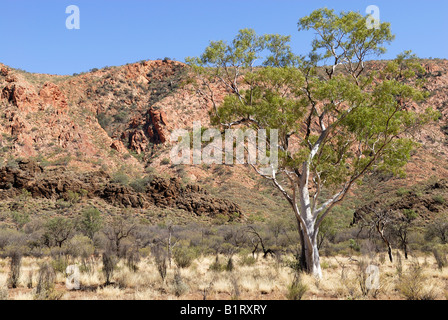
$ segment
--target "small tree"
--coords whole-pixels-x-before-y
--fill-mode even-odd
[[[427,227],[425,236],[427,240],[431,240],[435,238],[436,238],[443,244],[444,244],[448,243],[448,214],[444,213],[443,213],[431,222]]]
[[[102,229],[103,220],[101,214],[101,213],[98,209],[94,207],[89,207],[91,208],[87,208],[82,211],[79,226],[82,232],[88,237],[92,240],[97,232]]]
[[[391,233],[398,239],[398,243],[402,250],[404,251],[405,259],[408,259],[409,248],[409,234],[413,227],[418,216],[418,215],[414,210],[408,209],[404,209],[401,214],[397,214],[394,223],[390,224]]]
[[[308,57],[299,57],[293,54],[289,45],[290,37],[278,35],[259,36],[252,30],[242,29],[231,44],[214,40],[200,57],[186,59],[196,74],[197,89],[212,106],[212,123],[227,129],[240,125],[256,130],[264,129],[268,132],[275,128],[278,134],[278,166],[272,165],[270,169],[258,164],[250,164],[256,172],[272,182],[288,202],[296,219],[302,248],[300,261],[303,269],[319,278],[322,276],[317,239],[319,228],[334,206],[341,202],[352,187],[360,178],[375,171],[380,171],[403,174],[403,169],[415,144],[406,134],[436,116],[430,108],[424,113],[412,112],[408,106],[415,101],[421,101],[427,96],[420,88],[415,76],[425,71],[408,51],[386,64],[380,71],[367,73],[366,58],[383,54],[386,50],[384,46],[394,40],[389,23],[380,23],[379,28],[367,28],[365,16],[354,12],[344,12],[338,15],[332,10],[324,8],[313,12],[298,21],[299,31],[313,30],[316,36],[312,43],[312,49]],[[229,93],[221,103],[214,90],[220,86]],[[263,67],[255,67],[256,61],[261,61]],[[268,141],[275,146],[276,141]]]
[[[110,223],[109,222],[103,231],[106,236],[110,241],[117,256],[120,256],[120,246],[122,241],[132,235],[135,230],[136,230],[137,226],[131,219],[130,217],[115,216]]]
[[[373,237],[375,234],[379,235],[382,241],[383,241],[387,248],[390,262],[393,262],[392,247],[391,241],[389,237],[390,235],[386,230],[395,222],[394,217],[392,212],[393,211],[381,208],[376,208],[371,210],[366,214],[358,216],[362,222],[358,222],[360,225],[361,229],[360,233],[364,229],[368,230],[369,237]]]
[[[51,219],[46,223],[44,237],[46,242],[50,245],[53,243],[57,245],[60,249],[63,243],[69,239],[72,235],[75,228],[75,225],[73,221],[65,217],[56,217]]]

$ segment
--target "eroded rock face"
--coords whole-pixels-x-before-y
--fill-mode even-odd
[[[123,153],[127,152],[127,150],[123,144],[120,140],[114,140],[110,146],[113,149],[119,152],[119,153]]]
[[[164,111],[152,108],[148,110],[149,119],[148,128],[148,134],[152,142],[157,143],[164,143],[168,140],[167,137],[166,126],[168,122]]]
[[[388,202],[384,202],[384,200],[375,200],[359,208],[354,212],[352,224],[355,224],[361,221],[363,217],[366,217],[376,211],[391,212],[391,217],[398,218],[406,210],[414,210],[423,221],[431,221],[437,213],[446,211],[448,209],[448,205],[445,200],[438,200],[434,195],[447,194],[448,188],[448,180],[442,179],[435,182],[427,185],[418,193],[411,191],[407,194],[399,197],[395,200]],[[384,193],[381,198],[384,199],[393,198],[393,196]]]
[[[53,84],[54,83],[46,82],[42,88],[39,93],[39,97],[41,98],[43,104],[49,104],[59,109],[66,109],[67,107],[67,102],[66,98],[57,85]]]
[[[134,151],[138,154],[143,153],[146,149],[148,144],[148,140],[142,130],[136,130],[132,132],[131,132],[129,136],[129,145],[130,149]]]
[[[32,89],[18,83],[11,81],[3,88],[2,92],[1,97],[14,105],[21,111],[36,111],[38,107],[39,103],[39,98],[37,94]]]
[[[91,198],[97,197],[103,199],[114,206],[138,208],[148,208],[153,205],[161,208],[169,207],[178,208],[199,215],[208,215],[213,216],[218,214],[227,215],[241,214],[241,209],[233,202],[223,199],[219,199],[212,196],[199,186],[195,185],[182,186],[180,180],[175,178],[167,179],[156,176],[146,187],[145,192],[137,192],[133,188],[116,183],[112,183],[108,174],[102,171],[90,172],[74,175],[63,168],[48,170],[43,168],[33,161],[29,160],[23,160],[14,167],[6,167],[0,168],[0,199],[4,199],[18,194],[24,189],[30,192],[33,197],[41,197],[51,199],[67,199],[70,191],[79,193],[83,190],[87,191],[87,196]]]

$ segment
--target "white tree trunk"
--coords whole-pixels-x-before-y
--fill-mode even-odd
[[[314,225],[315,221],[312,221],[307,228],[308,234],[304,234],[304,242],[306,259],[307,269],[308,272],[318,279],[322,279],[322,271],[320,263],[320,257],[317,242],[317,237],[312,236],[314,229]]]
[[[322,271],[320,262],[320,258],[318,248],[316,240],[313,244],[313,260],[311,273],[318,279],[322,279]]]

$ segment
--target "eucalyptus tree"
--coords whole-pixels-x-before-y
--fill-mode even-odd
[[[201,56],[187,59],[195,78],[196,88],[211,105],[211,122],[220,128],[245,127],[255,129],[278,130],[278,166],[271,166],[269,174],[261,164],[251,164],[254,170],[278,188],[290,206],[296,219],[302,247],[300,262],[303,269],[319,278],[322,274],[319,260],[318,237],[319,228],[334,206],[342,201],[352,186],[362,177],[375,171],[385,171],[401,175],[415,145],[408,134],[435,116],[431,108],[421,112],[412,111],[411,104],[425,99],[426,95],[418,78],[424,70],[418,63],[416,57],[407,52],[386,63],[369,63],[378,67],[369,69],[368,59],[379,56],[386,52],[385,46],[393,40],[389,23],[383,22],[376,28],[368,28],[365,17],[356,12],[344,12],[337,14],[333,10],[319,9],[298,21],[298,31],[314,30],[315,36],[308,56],[298,56],[293,53],[290,44],[290,37],[275,34],[257,35],[254,30],[248,29],[241,30],[232,42],[212,41]],[[227,93],[221,102],[217,94],[218,87]]]

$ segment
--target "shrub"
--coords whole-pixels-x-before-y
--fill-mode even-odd
[[[300,275],[296,275],[294,278],[293,282],[289,285],[288,284],[286,298],[289,300],[302,300],[303,296],[307,292],[308,288],[301,280],[301,279]]]
[[[4,250],[7,246],[11,245],[15,245],[22,242],[23,240],[23,234],[18,231],[10,229],[0,229],[0,250]]]
[[[69,264],[68,257],[60,254],[57,254],[52,260],[50,264],[54,271],[63,274],[65,274],[66,268],[67,268]]]
[[[78,234],[75,236],[67,242],[66,247],[66,253],[76,258],[77,257],[81,257],[85,259],[93,254],[95,249],[93,243],[93,242],[90,238],[83,235]]]
[[[84,234],[92,240],[93,240],[95,234],[100,230],[102,226],[103,220],[101,213],[97,208],[93,207],[88,207],[90,208],[85,208],[81,213],[81,217],[79,227]]]
[[[70,202],[72,204],[78,203],[80,201],[81,197],[79,193],[69,190],[67,193],[66,197],[66,201]]]
[[[220,272],[226,270],[226,264],[222,264],[219,260],[219,258],[217,254],[215,260],[211,265],[210,264],[209,270],[217,272]]]
[[[4,300],[8,300],[9,294],[8,289],[5,287],[0,287],[0,301]]]
[[[111,284],[111,280],[113,276],[118,260],[117,258],[111,251],[107,250],[102,254],[103,268],[102,270],[106,280],[105,285],[109,285]]]
[[[397,189],[396,194],[397,196],[402,197],[407,195],[411,193],[411,191],[405,188],[402,187]]]
[[[71,236],[74,230],[75,226],[73,222],[69,219],[65,217],[58,216],[49,220],[46,224],[45,229],[46,230],[44,235],[45,241],[49,242],[50,246],[53,243],[57,245],[60,249],[64,242],[68,240]]]
[[[157,269],[161,277],[163,282],[164,282],[166,277],[167,271],[167,254],[160,244],[157,245],[151,248],[151,252],[154,258]]]
[[[176,263],[177,267],[182,268],[188,268],[196,257],[195,251],[190,248],[186,248],[176,247],[173,251],[173,255],[175,263]]]
[[[138,192],[142,193],[146,191],[146,186],[152,181],[153,177],[150,176],[146,176],[142,178],[138,178],[132,181],[129,185],[137,192]]]
[[[107,129],[111,122],[111,118],[104,113],[99,113],[97,116],[98,123],[99,123],[101,127],[105,130]]]
[[[30,221],[30,215],[26,212],[24,212],[12,211],[11,214],[12,219],[16,225],[18,229],[22,229],[22,227]]]
[[[439,204],[444,204],[445,202],[445,200],[443,196],[439,195],[434,195],[433,198],[434,201]]]
[[[250,255],[242,255],[240,260],[240,264],[244,266],[251,266],[255,264],[256,262],[256,258]]]
[[[169,158],[165,158],[161,160],[161,164],[163,165],[167,165],[170,164],[170,159]]]
[[[126,264],[129,269],[134,272],[137,272],[138,270],[138,265],[137,265],[140,260],[140,255],[139,251],[135,250],[128,250],[126,253]]]
[[[10,286],[13,288],[17,288],[19,281],[21,270],[22,253],[20,249],[15,249],[11,251],[9,255],[11,259],[10,262],[10,273],[8,281]]]
[[[115,121],[116,122],[120,123],[124,123],[128,120],[129,114],[125,111],[120,111],[120,112],[114,115],[113,117]]]
[[[126,175],[123,171],[119,171],[115,173],[114,173],[111,179],[111,182],[116,183],[123,185],[128,185],[129,183],[129,178],[127,174]]]
[[[234,265],[232,257],[229,257],[229,258],[226,265],[225,270],[230,272],[234,270]]]
[[[34,298],[36,300],[59,300],[63,295],[55,290],[55,284],[56,276],[55,272],[52,267],[49,263],[45,263],[40,266],[38,277],[38,281]]]
[[[434,248],[433,251],[432,251],[438,267],[441,271],[447,264],[447,261],[446,256],[444,252],[438,248]]]
[[[396,288],[403,297],[408,300],[434,300],[434,294],[431,289],[427,289],[425,285],[426,277],[424,276],[422,267],[416,262],[413,262],[407,272],[402,274],[396,286]]]
[[[189,288],[187,284],[184,281],[179,269],[177,269],[174,275],[174,278],[172,286],[176,297],[179,297],[187,292]]]

